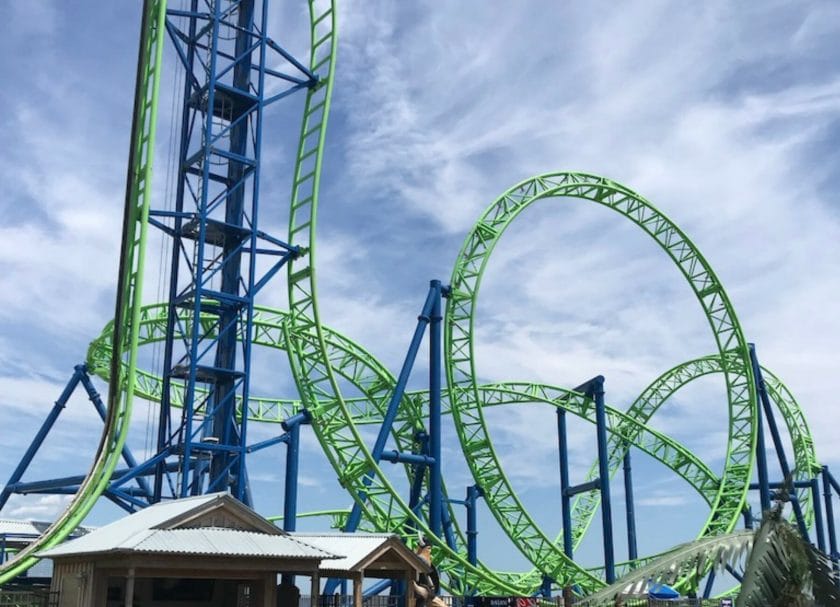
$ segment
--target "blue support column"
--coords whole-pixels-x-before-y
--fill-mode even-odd
[[[705,599],[709,599],[710,597],[715,579],[715,572],[714,567],[710,572],[707,579],[704,589],[702,597]]]
[[[292,533],[296,529],[297,495],[298,487],[300,427],[310,423],[312,418],[308,410],[304,409],[281,423],[281,427],[287,432],[286,437],[287,450],[285,466],[284,504],[283,529]]]
[[[766,450],[763,426],[763,414],[758,410],[756,420],[757,424],[756,462],[760,500],[760,506],[762,518],[765,512],[770,509],[771,503],[767,465],[766,456]]]
[[[286,468],[284,498],[284,510],[283,529],[286,531],[296,531],[296,517],[297,495],[299,460],[299,449],[300,425],[294,425],[289,431],[289,439],[287,445]]]
[[[816,477],[811,480],[812,501],[814,512],[815,533],[819,550],[826,553],[825,532],[822,515],[822,508],[820,502],[819,482]]]
[[[440,507],[441,514],[442,532],[447,545],[450,548],[454,551],[458,550],[457,540],[454,531],[453,524],[448,506],[448,501],[444,500]]]
[[[540,587],[539,594],[546,598],[551,598],[551,589],[553,581],[549,576],[543,575],[542,580]]]
[[[615,582],[615,569],[611,503],[609,479],[607,430],[605,402],[604,379],[601,375],[592,380],[592,387],[596,408],[597,437],[602,516],[603,542],[605,561],[605,578],[608,584]]]
[[[419,350],[426,327],[430,322],[435,300],[440,294],[432,288],[427,295],[421,313],[418,317],[418,322],[394,389],[372,450],[371,454],[375,462],[380,462],[389,435],[395,419],[409,378]],[[344,531],[356,531],[361,520],[362,509],[359,503],[355,503],[344,527]],[[372,481],[372,477],[369,473],[363,480],[364,486],[369,486]],[[359,499],[363,501],[367,497],[360,494]],[[429,440],[431,449],[431,438]]]
[[[249,369],[250,344],[253,298],[247,299],[241,306],[229,305],[222,306],[218,322],[219,330],[214,367],[229,372],[219,375],[212,392],[211,409],[215,411],[212,424],[214,433],[224,445],[244,445],[246,440],[247,416],[241,416],[238,425],[235,411],[238,383],[242,382],[242,394],[248,394],[249,373],[245,372],[241,379],[237,374],[237,340],[241,324],[242,332],[248,339],[243,345],[243,357],[241,369]],[[234,48],[235,56],[243,58],[234,63],[232,82],[235,95],[247,95],[251,86],[252,62],[252,41],[250,32],[254,30],[254,0],[242,0],[237,13],[237,33]],[[246,283],[246,290],[253,289],[253,283],[247,284],[248,278],[254,276],[250,270],[242,271],[242,241],[238,238],[225,238],[221,246],[224,262],[220,271],[221,277],[220,292],[231,298],[238,298],[242,296],[240,283]],[[230,487],[237,498],[244,501],[244,458],[238,457],[235,449],[230,451],[213,452],[211,460],[209,485],[221,488]],[[224,220],[227,230],[242,230],[246,219],[245,206],[246,189],[242,187],[227,191]],[[238,157],[248,158],[249,121],[233,120],[230,125],[229,151]],[[228,183],[241,183],[250,167],[243,162],[228,162],[227,167]],[[251,249],[256,247],[255,234],[252,230],[247,236]],[[255,122],[259,122],[259,107],[255,113]],[[259,159],[259,150],[254,150],[253,157]],[[251,255],[249,261],[253,263],[255,256]],[[221,8],[217,2],[216,11]]]
[[[788,479],[791,475],[791,471],[772,408],[754,344],[749,344],[749,349],[758,395],[771,436],[779,463],[783,479]],[[808,533],[801,507],[798,500],[791,500],[793,509],[800,532],[807,542],[808,540]],[[759,455],[764,461],[765,478],[767,474],[762,425],[759,423],[758,429],[761,433],[758,445]],[[761,410],[757,417],[761,422]]]
[[[745,529],[753,529],[753,518],[752,509],[750,505],[746,504],[743,511],[744,523]]]
[[[435,536],[440,537],[442,529],[441,512],[443,507],[441,457],[441,419],[442,415],[441,402],[441,361],[442,357],[441,326],[442,313],[441,306],[442,287],[440,280],[432,280],[430,284],[430,291],[434,294],[431,312],[430,335],[430,368],[429,391],[430,406],[429,417],[429,445],[430,455],[433,461],[429,467],[429,523],[430,529]]]
[[[390,590],[390,595],[396,599],[396,607],[408,607],[405,602],[405,582],[401,579],[395,579],[391,581]]]
[[[412,511],[416,510],[420,503],[422,496],[423,483],[425,478],[426,468],[426,463],[419,463],[413,467],[413,475],[409,498],[409,507]],[[420,444],[418,450],[420,455],[428,455],[429,443],[428,433],[424,431],[415,433],[415,442]],[[412,522],[409,527],[409,531],[415,529]]]
[[[573,559],[573,543],[571,523],[571,495],[569,494],[570,486],[568,459],[566,416],[565,410],[557,408],[558,443],[561,490],[561,503],[562,525],[564,552],[567,557]]]
[[[439,280],[432,280],[411,341],[371,453],[373,460],[378,463],[384,459],[396,462],[406,462],[416,465],[409,499],[412,506],[419,506],[423,501],[421,497],[424,470],[429,469],[429,491],[428,500],[430,529],[440,538],[442,533],[442,510],[444,503],[440,469],[441,393],[441,300],[445,291]],[[420,441],[428,443],[428,454],[402,454],[394,451],[385,454],[385,448],[426,330],[430,324],[430,375],[429,379],[430,401],[430,419],[429,433]],[[345,532],[355,531],[361,522],[362,504],[368,497],[363,493],[359,493],[343,528]],[[327,581],[324,590],[325,594],[334,592],[340,580],[332,578]],[[373,478],[373,471],[367,473],[363,479],[364,486],[369,486]]]
[[[481,489],[476,485],[472,485],[467,488],[465,504],[467,511],[467,554],[468,562],[473,565],[477,565],[477,538],[478,534],[477,525],[477,503],[478,499],[483,493]]]
[[[615,582],[614,540],[612,526],[612,516],[609,480],[606,407],[604,396],[604,376],[597,376],[574,389],[594,401],[595,409],[599,478],[574,487],[569,486],[565,412],[558,409],[558,436],[560,459],[564,552],[568,557],[572,559],[571,512],[570,498],[577,493],[598,489],[601,494],[602,528],[605,570],[605,578],[608,584]]]
[[[757,426],[757,437],[756,460],[759,488],[761,512],[762,517],[765,512],[770,509],[771,505],[765,441],[763,426],[763,415],[760,407],[756,416]],[[755,352],[754,344],[749,344],[749,348],[751,361],[756,384],[756,390],[760,393],[759,383],[760,369]],[[756,395],[760,398],[760,394]]]
[[[299,452],[300,430],[301,425],[311,421],[311,416],[306,409],[283,422],[282,427],[288,434],[285,472],[283,522],[283,529],[288,532],[294,532],[296,528],[297,499],[299,468]],[[289,574],[282,574],[281,583],[285,585],[294,585],[296,576]]]
[[[628,556],[629,560],[636,560],[638,555],[637,552],[637,544],[634,505],[630,449],[629,445],[625,445],[624,466],[623,464],[624,475],[625,497],[627,530],[628,552]]]
[[[824,499],[830,556],[835,565],[835,571],[837,567],[838,551],[837,540],[832,499],[831,482],[831,476],[826,466],[822,466],[822,479],[823,483]]]

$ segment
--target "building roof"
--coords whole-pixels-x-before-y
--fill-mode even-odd
[[[33,521],[9,519],[0,519],[0,536],[6,535],[25,536],[39,537],[51,524],[50,522],[40,521]],[[86,527],[78,527],[74,532],[74,537],[84,535],[93,529]]]
[[[319,549],[286,534],[278,535],[270,535],[262,533],[210,527],[206,528],[164,530],[156,531],[139,543],[134,549],[139,552],[148,552],[190,554],[205,554],[287,558],[307,558],[338,559],[339,557],[327,551]]]
[[[74,546],[74,541],[41,553],[41,556],[50,557],[103,553],[175,554],[209,556],[236,556],[269,558],[338,559],[336,555],[324,551],[284,534],[272,535],[260,532],[239,530],[227,528],[209,527],[203,528],[169,529],[163,530],[157,529],[145,530],[138,533],[117,545],[102,546],[92,548]]]
[[[8,549],[22,549],[30,544],[44,533],[44,532],[52,523],[43,521],[31,521],[8,519],[0,519],[0,543],[4,544]],[[92,528],[86,527],[76,527],[70,536],[71,539],[80,537],[92,531]],[[35,574],[29,573],[29,577]],[[46,577],[50,577],[47,573]]]
[[[0,519],[0,535],[30,535],[39,536],[49,525],[49,523],[43,523],[36,521],[29,521],[6,519]]]
[[[404,562],[419,571],[427,573],[431,570],[430,566],[407,547],[397,535],[384,533],[343,533],[339,532],[327,533],[291,532],[291,536],[319,549],[344,556],[320,564],[320,570],[327,572],[361,572],[369,568],[377,568],[376,561],[382,557],[395,554]]]
[[[238,556],[316,559],[335,559],[336,555],[310,545],[284,532],[229,495],[219,493],[158,503],[98,529],[82,537],[41,552],[39,556],[47,558],[113,553],[136,553],[187,554],[209,556]]]

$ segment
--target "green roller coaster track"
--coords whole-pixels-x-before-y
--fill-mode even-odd
[[[720,360],[714,357],[705,357],[680,364],[656,379],[633,404],[641,411],[639,419],[608,407],[608,425],[615,429],[610,436],[609,465],[612,474],[620,468],[626,445],[632,444],[681,476],[711,506],[721,481],[703,462],[677,442],[644,426],[654,413],[680,388],[701,377],[722,372]],[[346,400],[356,425],[377,425],[382,423],[385,404],[395,382],[393,376],[359,345],[327,327],[325,331],[326,345],[336,373],[366,395]],[[560,407],[594,424],[592,402],[563,388],[520,382],[479,385],[483,406],[541,403]],[[790,392],[771,371],[762,368],[770,396],[786,423],[797,465],[796,480],[810,479],[819,469],[809,431],[801,410]],[[284,325],[288,316],[285,311],[257,307],[253,344],[285,351]],[[422,407],[426,400],[426,391],[408,392],[393,434],[399,449],[410,449],[414,431],[423,428]],[[266,423],[281,423],[304,406],[299,399],[278,399],[253,397],[247,407],[249,420]],[[166,326],[166,307],[162,304],[143,307],[140,327],[140,348],[164,340]],[[106,381],[110,380],[109,359],[114,325],[110,323],[89,349],[87,363],[90,370]],[[576,547],[580,544],[598,505],[598,493],[588,492],[579,496],[573,506],[573,539]],[[155,402],[159,399],[162,382],[159,377],[139,370],[134,390],[137,397]],[[813,522],[811,495],[807,489],[797,489],[807,526]],[[529,588],[536,588],[542,575],[535,571],[521,577],[506,576]],[[444,393],[443,409],[444,415],[452,415],[448,393]],[[331,511],[340,527],[348,511]],[[385,392],[371,391],[370,386],[385,386]],[[587,480],[598,475],[594,464]],[[618,571],[626,571],[632,564],[624,562]],[[459,544],[464,545],[463,536],[458,529]],[[212,325],[212,317],[208,317],[207,324]],[[172,404],[181,406],[177,398]]]
[[[84,519],[106,487],[117,464],[127,436],[132,407],[133,392],[124,388],[133,384],[136,367],[138,332],[144,271],[146,233],[151,194],[152,170],[162,58],[163,34],[166,4],[164,0],[147,0],[144,5],[138,63],[128,175],[128,181],[117,292],[116,314],[118,331],[112,358],[116,380],[109,385],[107,413],[104,430],[91,468],[68,507],[39,538],[17,554],[15,558],[0,569],[0,584],[7,582],[28,569],[38,561],[35,554],[64,540]]]
[[[464,456],[488,506],[505,533],[536,568],[524,573],[500,572],[468,561],[465,549],[454,549],[432,534],[423,515],[413,512],[391,477],[373,458],[360,429],[366,425],[380,425],[396,382],[394,376],[364,348],[322,324],[317,301],[316,260],[316,226],[319,186],[335,70],[337,41],[335,3],[309,0],[311,50],[308,64],[319,83],[307,91],[293,176],[288,241],[304,253],[288,263],[289,311],[256,307],[251,343],[287,352],[299,398],[253,397],[237,404],[239,413],[256,422],[278,423],[305,407],[311,412],[314,431],[342,486],[362,508],[364,530],[401,532],[408,522],[434,541],[434,557],[447,588],[454,593],[469,589],[484,594],[532,594],[546,575],[560,584],[575,582],[585,594],[604,586],[602,568],[585,569],[565,556],[558,540],[550,540],[527,513],[508,480],[490,439],[483,409],[490,406],[538,404],[556,407],[594,423],[594,403],[581,393],[559,387],[525,382],[478,383],[475,365],[475,312],[482,276],[491,254],[510,223],[531,204],[577,200],[603,205],[634,223],[658,243],[684,276],[705,313],[719,351],[713,355],[680,364],[653,381],[625,412],[607,407],[610,475],[618,471],[627,448],[636,447],[678,474],[709,504],[710,514],[698,534],[701,539],[732,531],[743,510],[751,478],[756,439],[756,392],[748,346],[727,295],[713,271],[685,234],[646,200],[624,186],[595,175],[569,172],[548,173],[523,181],[504,193],[485,211],[467,237],[454,266],[445,317],[446,390],[443,395],[443,412],[453,420]],[[165,304],[140,305],[161,61],[161,35],[166,11],[166,0],[146,0],[140,49],[125,228],[115,318],[91,344],[87,357],[88,369],[109,383],[108,418],[92,469],[68,508],[43,536],[0,570],[0,584],[20,574],[37,561],[36,553],[63,540],[82,521],[109,482],[126,439],[133,397],[159,403],[163,383],[158,375],[135,368],[139,348],[164,340],[167,321]],[[646,425],[676,391],[696,379],[710,374],[724,374],[729,425],[725,467],[719,477],[684,445]],[[793,447],[797,480],[811,478],[819,469],[807,423],[792,394],[776,376],[763,370],[769,395],[785,421]],[[391,434],[399,450],[411,452],[416,432],[425,428],[426,391],[406,392]],[[580,545],[599,505],[600,495],[592,490],[576,497],[573,507],[573,546]],[[809,490],[799,490],[798,497],[809,526],[814,514]],[[454,513],[449,511],[458,547],[467,545]],[[341,527],[349,511],[324,511]],[[618,564],[619,575],[653,557]],[[172,389],[172,406],[184,406],[184,392]],[[348,385],[361,396],[345,397],[340,386]],[[207,334],[213,333],[213,318],[201,319]],[[587,480],[597,477],[597,466],[591,467]],[[414,469],[404,466],[410,483]]]
[[[381,424],[388,398],[396,382],[392,375],[370,354],[357,344],[330,329],[325,329],[325,342],[328,355],[336,374],[365,395],[347,400],[356,425]],[[710,504],[713,499],[720,481],[708,467],[680,444],[634,420],[618,410],[608,408],[610,426],[621,429],[621,441],[635,440],[634,445],[679,474]],[[484,406],[542,403],[560,407],[594,424],[593,403],[581,395],[561,388],[536,384],[508,382],[481,386]],[[256,308],[253,344],[282,350],[286,350],[285,325],[289,314],[279,310]],[[426,394],[422,392],[407,393],[401,417],[397,420],[393,434],[399,449],[411,450],[414,432],[425,427],[421,412]],[[298,400],[279,401],[271,399],[252,398],[247,407],[249,418],[254,421],[279,423],[301,409],[304,405]],[[144,307],[140,330],[141,335],[140,348],[165,339],[166,307],[162,304]],[[113,324],[110,324],[99,338],[92,343],[88,355],[88,368],[108,382],[110,370],[106,363],[109,357]],[[141,371],[135,386],[135,396],[153,401],[159,397],[162,383],[159,377]],[[539,585],[540,575],[533,573],[524,578],[516,577],[519,584]],[[451,415],[451,402],[444,398],[444,414]],[[465,545],[463,534],[458,530],[461,545]],[[385,531],[394,526],[373,526]],[[213,324],[212,316],[207,317],[208,326]],[[337,405],[333,402],[322,404],[326,407]]]

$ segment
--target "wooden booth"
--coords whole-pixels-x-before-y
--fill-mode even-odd
[[[419,574],[430,574],[431,566],[409,549],[398,536],[389,534],[341,533],[292,533],[293,537],[307,544],[328,552],[343,555],[337,559],[323,560],[319,567],[319,573],[322,578],[338,578],[351,580],[353,587],[353,607],[362,607],[362,589],[365,579],[388,579],[405,581],[406,597],[405,605],[414,605],[413,587],[412,582],[418,578]]]
[[[324,559],[338,559],[336,555],[307,544],[283,531],[227,494],[212,494],[156,504],[79,538],[40,553],[54,561],[51,591],[57,593],[57,607],[277,607],[277,574],[294,574],[311,578],[311,592],[316,606],[320,579],[319,565]]]

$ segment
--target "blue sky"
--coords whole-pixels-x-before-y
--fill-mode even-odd
[[[396,371],[431,277],[447,280],[463,238],[482,210],[504,190],[530,175],[561,169],[588,171],[612,178],[644,195],[682,227],[710,261],[731,297],[748,339],[757,343],[761,360],[788,384],[806,411],[822,462],[840,469],[834,400],[840,388],[836,300],[840,292],[840,206],[837,201],[840,121],[840,6],[829,2],[713,2],[533,3],[484,2],[343,3],[340,10],[338,70],[325,164],[319,230],[320,303],[327,324],[358,341]],[[140,2],[75,4],[46,2],[9,4],[0,37],[0,139],[0,362],[0,424],[4,430],[0,477],[7,476],[90,342],[112,314]],[[478,364],[481,378],[540,381],[570,387],[598,373],[607,376],[608,401],[623,408],[658,374],[683,360],[710,353],[715,345],[698,305],[670,262],[645,236],[605,210],[571,200],[530,209],[504,234],[483,283],[477,323]],[[553,412],[536,406],[489,414],[492,435],[509,477],[530,510],[551,535],[559,528]],[[643,552],[687,539],[699,529],[706,513],[678,479],[640,457],[635,481]],[[720,379],[687,388],[652,424],[683,441],[719,470],[725,446],[725,401]],[[263,225],[282,237],[299,102],[292,101],[267,122]],[[30,477],[85,471],[99,430],[82,397],[69,407]],[[301,510],[343,506],[348,503],[310,435],[302,467]],[[258,509],[267,514],[282,510],[282,453],[254,461]],[[274,37],[294,51],[305,49],[302,8],[286,3],[272,15]],[[292,393],[284,359],[265,353],[258,358],[260,388],[275,394]],[[491,565],[526,567],[504,544],[484,510],[481,533]],[[171,74],[166,74],[159,135],[158,190],[163,195],[171,102]],[[63,500],[52,497],[13,501],[2,516],[50,517]],[[594,450],[594,434],[582,424],[573,424],[573,468],[582,477]],[[455,442],[445,453],[453,494],[470,482]],[[142,452],[148,411],[139,406],[133,443]],[[264,303],[283,305],[284,287],[280,279],[266,294]],[[147,279],[146,300],[154,301],[160,284],[154,268]],[[117,512],[103,506],[91,519],[100,523]],[[149,267],[156,268],[160,257],[152,243]]]

